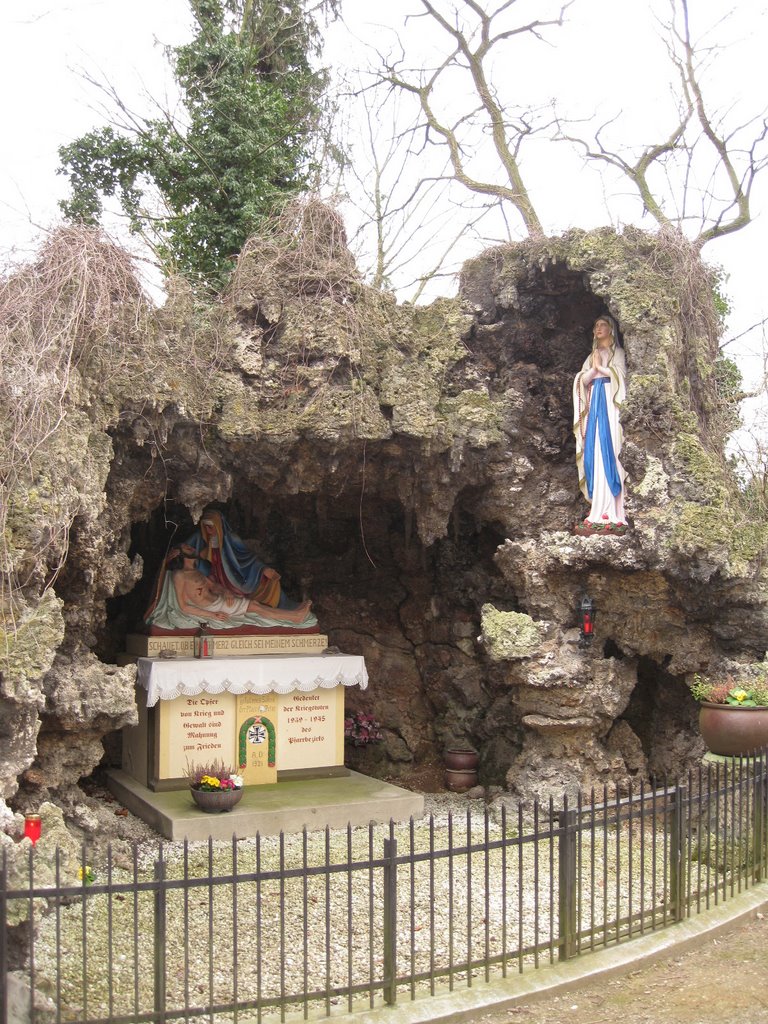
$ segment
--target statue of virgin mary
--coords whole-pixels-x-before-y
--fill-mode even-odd
[[[617,325],[611,316],[600,316],[594,324],[592,350],[574,380],[573,392],[576,456],[580,488],[590,505],[590,510],[578,532],[586,532],[626,528],[624,505],[624,484],[626,473],[620,461],[623,438],[619,412],[626,396],[626,364],[624,351],[620,344]]]

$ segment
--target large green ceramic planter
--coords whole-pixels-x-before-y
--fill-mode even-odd
[[[701,734],[711,753],[727,756],[742,756],[768,747],[768,706],[744,707],[703,702],[700,707],[699,722]]]

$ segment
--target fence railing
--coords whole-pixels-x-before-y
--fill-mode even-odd
[[[86,861],[58,851],[52,862],[33,850],[21,866],[4,853],[0,881],[0,981],[0,1024],[8,1024],[20,1012],[29,1020],[105,1024],[151,1021],[261,1022],[298,1011],[306,1016],[373,1007],[531,969],[632,938],[699,913],[766,878],[768,867],[767,758],[764,754],[689,775],[685,783],[661,788],[631,787],[611,800],[606,792],[571,801],[432,817],[407,824],[241,839],[226,843],[183,843],[134,848],[130,859],[111,854],[93,867],[94,883],[76,877]]]

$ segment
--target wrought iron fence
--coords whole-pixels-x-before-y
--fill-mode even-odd
[[[137,847],[126,861],[110,851],[103,864],[94,865],[94,881],[75,879],[85,862],[58,852],[51,864],[32,851],[22,868],[4,853],[0,883],[0,979],[0,1024],[17,1019],[95,1024],[186,1020],[259,1022],[303,1011],[304,1016],[373,1007],[482,981],[566,959],[664,927],[721,902],[766,877],[768,854],[768,768],[765,754],[691,774],[684,783],[662,788],[627,787],[626,795],[609,798],[607,792],[555,804],[494,808],[397,825],[242,839],[230,843],[160,844],[150,851]]]

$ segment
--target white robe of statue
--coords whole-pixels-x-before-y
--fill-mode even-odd
[[[626,473],[620,461],[623,437],[620,419],[620,410],[626,395],[626,362],[623,348],[616,344],[614,333],[609,351],[606,347],[601,357],[601,364],[607,373],[600,374],[605,380],[604,384],[594,374],[594,353],[599,350],[597,342],[574,380],[573,391],[574,413],[574,431],[576,442],[576,456],[580,488],[590,505],[590,510],[584,522],[596,524],[625,524],[624,499],[624,484]],[[593,451],[593,469],[591,482],[585,460],[588,432],[592,428],[589,418],[590,408],[596,388],[603,388],[605,397],[603,427],[610,431],[610,446],[615,464],[607,474],[599,435],[600,425],[598,422]]]

